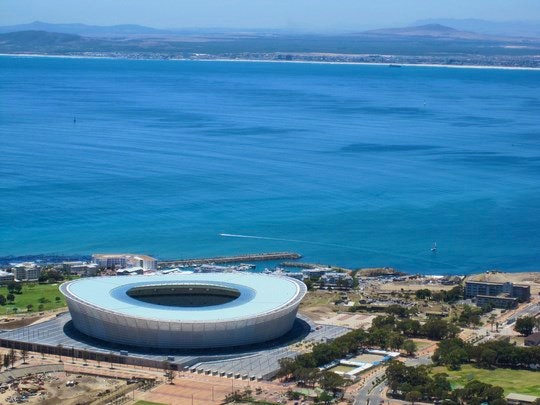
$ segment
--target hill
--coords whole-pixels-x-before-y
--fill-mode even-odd
[[[439,38],[454,39],[477,40],[486,40],[493,39],[486,35],[466,31],[462,31],[440,24],[427,24],[425,25],[397,28],[377,29],[363,32],[364,35],[384,36],[393,37],[391,36],[404,37],[426,37]]]
[[[170,31],[157,29],[133,24],[108,26],[102,26],[88,25],[79,23],[65,24],[54,24],[38,21],[27,24],[4,26],[0,26],[0,33],[10,33],[24,31],[42,31],[66,34],[74,34],[84,36],[115,36],[138,35],[158,35],[171,33]]]
[[[497,36],[518,37],[540,38],[540,21],[490,21],[478,19],[430,19],[417,21],[415,25],[441,24],[453,28],[457,30],[473,32],[480,34]]]

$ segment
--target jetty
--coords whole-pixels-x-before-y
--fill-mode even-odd
[[[208,258],[182,259],[177,260],[159,261],[157,265],[161,267],[180,266],[193,266],[205,264],[213,264],[236,263],[247,262],[281,260],[296,260],[302,257],[299,253],[289,252],[270,252],[268,253],[262,253],[231,256],[227,256]]]

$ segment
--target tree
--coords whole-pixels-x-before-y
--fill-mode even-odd
[[[30,312],[31,312],[33,308],[33,304],[28,304],[27,307],[27,311]]]
[[[43,311],[44,307],[44,305],[43,304],[39,304],[38,309],[38,311]]]
[[[412,405],[414,405],[415,402],[420,400],[422,398],[422,394],[418,391],[411,391],[407,393],[405,397],[406,400],[411,402]]]
[[[62,362],[62,357],[63,345],[61,344],[59,344],[55,347],[57,347],[57,351],[59,359],[59,362]]]
[[[12,349],[10,349],[9,354],[8,354],[11,366],[11,368],[14,368],[14,364],[17,359],[17,356],[15,351],[12,347]]]
[[[7,296],[7,301],[11,303],[13,303],[14,299],[15,301],[15,295],[14,297],[13,293],[9,293]]]
[[[166,377],[169,384],[172,385],[174,384],[174,379],[176,375],[175,371],[171,370],[168,370],[166,373]]]
[[[58,296],[56,296],[55,299],[56,303],[59,304],[61,300],[62,299]]]
[[[6,300],[7,301],[5,296],[0,294],[0,305],[2,305],[2,306],[6,304]]]
[[[526,317],[521,317],[517,319],[514,328],[514,330],[522,335],[526,336],[531,335],[536,325],[536,321],[534,317],[530,316],[524,316]]]
[[[493,327],[495,323],[496,319],[497,318],[495,314],[490,314],[490,317],[489,315],[488,320],[491,326],[491,331],[493,331]]]
[[[328,404],[333,400],[333,396],[328,393],[325,391],[324,391],[319,395],[318,399],[319,401],[325,403],[323,404]]]
[[[417,290],[415,294],[416,298],[420,300],[424,300],[431,297],[431,291],[428,289],[419,289],[421,290]]]
[[[87,364],[88,366],[87,361],[89,357],[89,353],[87,349],[84,349],[82,353],[83,363],[86,367]]]
[[[427,321],[421,328],[421,332],[430,339],[435,340],[439,340],[447,338],[453,338],[459,333],[460,329],[456,325],[450,324],[446,320],[432,318]]]
[[[10,363],[10,358],[9,354],[4,354],[3,359],[3,366],[6,370],[9,367]]]
[[[402,348],[406,351],[408,356],[413,356],[415,353],[417,349],[417,345],[414,341],[409,339],[410,340],[405,340],[402,345]]]
[[[338,388],[343,387],[345,383],[344,378],[337,374],[333,372],[329,371],[324,371],[321,375],[319,381],[321,388],[327,391],[331,391],[335,394]]]
[[[491,368],[496,362],[497,357],[497,353],[496,351],[489,348],[485,348],[481,350],[478,364],[480,367],[487,368]]]
[[[26,361],[26,360],[28,356],[28,351],[23,349],[19,351],[20,355],[20,356],[23,362],[23,364],[27,364]]]
[[[294,371],[297,366],[295,360],[292,358],[288,358],[286,357],[278,360],[278,364],[280,365],[277,376],[280,377],[286,377],[294,373]]]

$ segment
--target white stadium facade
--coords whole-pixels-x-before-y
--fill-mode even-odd
[[[306,292],[306,286],[300,281],[287,277],[237,272],[233,273],[178,274],[172,275],[97,277],[70,281],[61,285],[60,290],[66,298],[74,327],[84,334],[107,342],[138,347],[168,349],[197,349],[241,346],[265,342],[282,336],[292,328],[299,305]]]

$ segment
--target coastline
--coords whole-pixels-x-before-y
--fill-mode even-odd
[[[69,59],[100,59],[113,60],[117,59],[122,60],[147,61],[170,61],[193,62],[220,62],[233,63],[237,62],[244,63],[280,63],[303,64],[332,65],[350,65],[373,66],[385,66],[396,65],[400,67],[444,68],[461,69],[478,69],[524,71],[540,71],[540,67],[510,66],[482,65],[462,65],[423,63],[413,64],[415,63],[398,63],[366,62],[350,62],[328,61],[290,60],[252,59],[210,58],[170,58],[166,59],[148,58],[132,58],[125,56],[105,56],[71,55],[28,54],[24,53],[19,55],[15,53],[11,54],[0,53],[0,57],[25,58],[46,58]]]

